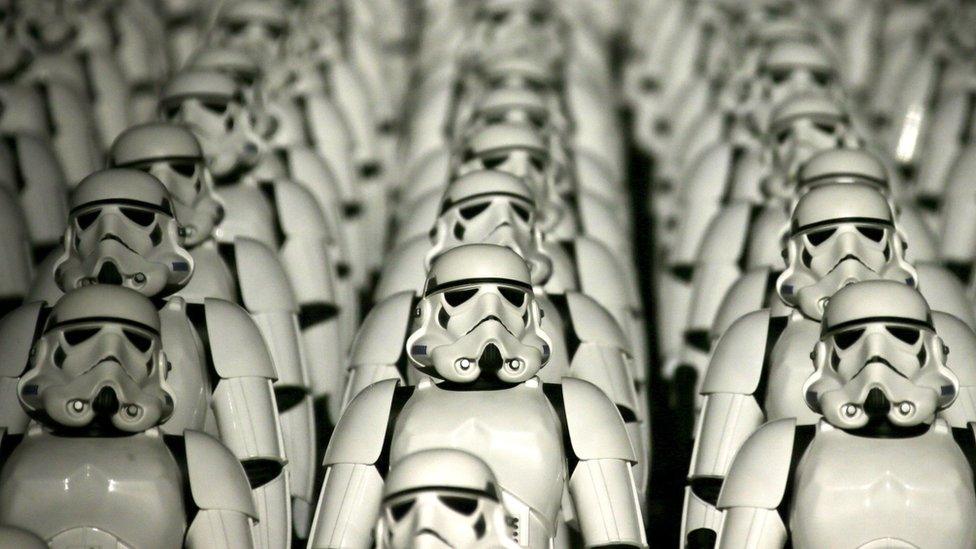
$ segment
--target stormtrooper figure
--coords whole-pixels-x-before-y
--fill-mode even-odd
[[[351,140],[345,140],[352,147],[341,161],[335,153],[328,158],[338,168],[348,165],[347,158],[353,158],[351,181],[362,204],[364,220],[368,228],[365,243],[370,269],[378,268],[385,245],[386,199],[385,167],[378,141],[379,124],[372,106],[375,102],[358,68],[340,59],[318,60],[288,49],[291,23],[286,16],[287,8],[281,3],[256,0],[227,3],[219,10],[210,40],[211,44],[242,49],[252,55],[262,68],[264,91],[271,97],[284,95],[305,104],[303,116],[315,142],[325,147],[337,138],[326,134],[335,132],[337,127],[343,128]]]
[[[174,368],[168,379],[176,404],[172,414],[161,430],[178,435],[187,429],[204,430],[219,436],[243,463],[253,489],[260,519],[255,534],[260,547],[274,547],[288,541],[288,479],[278,414],[280,406],[271,385],[278,377],[274,365],[287,365],[284,349],[289,341],[280,335],[290,317],[255,307],[254,318],[233,302],[233,285],[227,285],[228,295],[171,295],[185,286],[195,272],[192,255],[181,245],[180,226],[173,216],[173,197],[158,180],[142,171],[115,169],[95,173],[80,183],[73,196],[72,211],[64,238],[65,246],[41,275],[55,279],[54,292],[33,296],[54,304],[61,292],[97,284],[124,286],[155,300],[162,323],[162,341]],[[10,386],[20,376],[37,326],[49,315],[43,301],[37,300],[16,310],[0,324],[0,341],[8,352],[4,357],[4,386]],[[0,404],[8,434],[24,431],[26,421],[10,401]],[[237,255],[237,267],[249,268],[248,255],[261,257],[261,249],[249,253],[245,242]],[[277,388],[283,399],[290,395],[288,380],[282,376]],[[267,349],[274,350],[274,363]]]
[[[106,149],[114,139],[132,120],[130,109],[131,90],[117,59],[107,43],[112,34],[106,29],[85,33],[80,20],[69,10],[62,9],[58,0],[43,0],[35,2],[20,2],[21,12],[15,17],[14,24],[16,41],[28,52],[28,59],[13,81],[27,84],[63,82],[80,94],[93,116],[101,149]]]
[[[191,70],[178,74],[165,86],[160,99],[160,108],[168,121],[186,124],[199,140],[216,184],[216,192],[224,204],[225,216],[213,235],[219,246],[237,242],[243,236],[263,243],[262,250],[271,249],[277,257],[269,258],[277,267],[272,271],[266,272],[238,269],[237,276],[245,305],[252,313],[258,310],[274,311],[291,320],[279,327],[287,334],[299,329],[299,348],[282,347],[287,366],[276,361],[281,378],[289,388],[287,399],[279,395],[290,464],[297,466],[291,487],[296,497],[296,520],[303,521],[309,517],[299,509],[308,506],[313,496],[314,414],[310,368],[316,372],[316,382],[341,384],[341,380],[327,374],[335,371],[335,360],[341,349],[338,338],[336,309],[321,305],[335,303],[334,290],[329,274],[326,226],[314,197],[302,186],[282,178],[260,146],[248,127],[248,114],[239,88],[232,79],[218,72]],[[266,284],[279,292],[272,296]]]
[[[760,149],[744,147],[717,147],[695,168],[681,197],[680,222],[673,246],[668,250],[667,269],[663,271],[658,290],[662,349],[670,359],[666,375],[673,375],[684,329],[687,325],[693,296],[702,292],[710,292],[718,300],[743,271],[762,266],[778,264],[782,229],[788,221],[787,203],[794,195],[793,176],[805,160],[821,149],[857,146],[860,139],[847,114],[837,102],[820,93],[804,92],[790,97],[774,109],[765,141]]]
[[[684,528],[691,539],[716,531],[719,516],[713,507],[729,463],[742,441],[764,421],[794,417],[799,425],[815,423],[817,418],[801,403],[801,383],[809,376],[807,356],[816,339],[825,306],[839,289],[864,280],[888,280],[914,287],[920,284],[918,271],[904,259],[904,242],[885,197],[870,186],[851,182],[820,185],[801,197],[794,211],[785,252],[786,270],[773,282],[768,276],[757,282],[762,286],[774,282],[779,299],[768,308],[747,313],[728,327],[715,346],[702,386],[703,402],[686,494]],[[976,343],[976,334],[960,319],[939,311],[935,317],[940,334],[960,351],[953,359],[969,384],[969,351]]]
[[[587,380],[602,389],[619,408],[639,457],[636,472],[639,487],[645,485],[649,451],[645,385],[647,364],[637,361],[627,336],[622,332],[617,318],[634,321],[622,299],[620,289],[624,283],[608,251],[588,241],[579,244],[580,258],[602,264],[606,270],[599,272],[588,263],[576,263],[562,248],[547,246],[536,226],[537,212],[528,186],[507,173],[484,170],[462,176],[452,183],[443,200],[442,212],[428,237],[420,237],[391,252],[377,289],[378,302],[364,321],[351,354],[345,401],[349,400],[369,385],[382,379],[399,379],[406,384],[415,384],[418,376],[409,371],[403,351],[408,330],[412,328],[410,316],[422,294],[427,269],[438,256],[465,244],[480,243],[504,246],[516,252],[528,264],[536,299],[547,314],[542,327],[553,338],[552,355],[548,367],[539,377],[545,382],[558,383],[566,376]],[[594,285],[590,276],[599,278],[605,286],[617,286],[617,293],[611,288],[590,294],[583,291]],[[379,335],[391,331],[390,324],[406,327],[396,332],[404,335],[396,339]],[[612,311],[601,303],[600,297],[617,305]]]
[[[38,340],[34,344],[19,343],[28,366],[15,391],[23,407],[34,421],[25,432],[0,429],[4,444],[0,457],[0,522],[35,534],[52,547],[100,546],[253,548],[252,523],[258,518],[244,471],[235,456],[215,438],[194,429],[166,435],[159,427],[172,413],[175,395],[166,378],[170,370],[162,339],[163,322],[151,301],[131,289],[106,285],[94,285],[69,292],[38,325]]]
[[[501,501],[502,491],[494,474],[483,460],[467,452],[451,449],[426,449],[407,455],[392,465],[383,488],[383,499],[375,539],[382,549],[410,549],[418,547],[468,547],[482,549],[516,549],[520,546],[513,540],[515,521]]]
[[[830,301],[812,357],[815,369],[803,385],[802,394],[811,411],[823,417],[811,423],[786,418],[768,423],[748,438],[736,456],[717,504],[724,512],[720,547],[966,547],[976,544],[976,534],[971,519],[976,507],[973,483],[975,442],[971,423],[956,424],[939,414],[954,403],[960,383],[946,361],[953,344],[945,342],[924,298],[908,286],[890,281],[871,281],[852,285],[838,292]]]
[[[525,262],[514,251],[498,246],[474,244],[453,249],[434,261],[417,310],[419,328],[412,332],[405,346],[411,363],[428,377],[414,387],[403,387],[394,379],[373,384],[353,400],[338,423],[325,459],[326,474],[316,514],[310,547],[368,547],[390,465],[415,452],[447,446],[473,453],[484,460],[498,477],[502,501],[516,519],[515,538],[523,547],[549,547],[562,519],[574,520],[586,545],[646,546],[641,515],[631,469],[635,456],[617,409],[595,385],[568,377],[559,385],[543,384],[536,376],[553,352],[551,338],[541,329],[542,313],[533,295],[530,274]],[[567,489],[573,506],[560,508]]]
[[[101,147],[88,102],[70,86],[58,81],[38,82],[31,84],[22,84],[7,82],[8,78],[0,73],[0,80],[6,81],[0,87],[0,105],[4,106],[0,114],[0,132],[36,136],[49,143],[66,178],[67,184],[72,187],[87,175],[99,168],[102,160],[100,156]]]

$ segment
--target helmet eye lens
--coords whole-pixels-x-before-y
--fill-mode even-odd
[[[858,226],[857,229],[860,233],[871,240],[875,242],[881,242],[885,235],[885,231],[883,228],[870,226]]]
[[[496,169],[504,164],[507,160],[507,156],[496,156],[492,157],[482,158],[482,163],[486,169],[492,170]]]
[[[890,325],[885,328],[890,334],[906,344],[913,345],[920,339],[920,332],[918,329],[901,326]]]
[[[80,344],[96,335],[100,330],[100,328],[96,327],[94,328],[81,328],[66,330],[63,333],[64,340],[71,346],[79,345]]]
[[[97,209],[91,210],[78,215],[76,218],[76,223],[81,230],[85,230],[95,222],[100,215],[101,211]]]
[[[226,102],[210,101],[206,101],[202,103],[203,107],[212,112],[218,114],[223,114],[226,112],[228,105]]]
[[[460,207],[459,214],[463,219],[469,220],[479,215],[483,212],[491,205],[487,202],[482,203],[473,205],[461,208]]]
[[[407,500],[396,503],[390,506],[390,514],[395,522],[403,519],[411,509],[413,507],[415,500],[411,498]]]
[[[512,288],[504,287],[499,287],[498,289],[501,294],[508,302],[517,307],[521,307],[525,301],[525,294],[523,291]]]
[[[530,220],[530,212],[527,208],[522,205],[513,203],[511,206],[516,215],[525,222],[528,223]]]
[[[182,162],[171,163],[170,167],[177,173],[185,177],[189,177],[193,175],[196,170],[196,166],[194,163]]]
[[[535,169],[539,171],[543,171],[545,167],[545,160],[539,156],[533,155],[530,158],[530,162]]]
[[[472,287],[471,289],[467,289],[448,291],[444,293],[444,300],[452,307],[456,307],[464,303],[470,299],[476,294],[478,293],[478,289]]]
[[[834,337],[834,341],[836,346],[843,350],[845,350],[849,348],[861,338],[865,330],[863,328],[859,328],[838,333]]]
[[[123,332],[128,341],[141,352],[145,352],[149,350],[152,344],[151,338],[133,331],[127,330],[123,330]]]
[[[474,514],[478,507],[478,500],[474,498],[459,496],[450,496],[442,495],[437,497],[444,505],[457,512],[466,516],[470,516]]]
[[[826,241],[836,232],[836,228],[830,228],[811,232],[806,235],[808,242],[815,247],[821,245]]]
[[[147,227],[153,223],[156,214],[152,211],[134,208],[120,208],[121,213],[127,218],[138,225],[143,227]]]

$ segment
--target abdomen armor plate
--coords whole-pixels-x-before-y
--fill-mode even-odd
[[[906,439],[881,439],[855,436],[822,424],[799,464],[795,476],[795,496],[790,517],[793,545],[796,549],[821,548],[902,547],[901,542],[928,549],[946,549],[976,546],[976,498],[974,494],[972,470],[945,423],[940,420],[924,434]]]
[[[512,510],[519,520],[518,531],[521,544],[533,547],[546,547],[554,532],[566,481],[566,469],[561,423],[536,379],[509,389],[490,391],[453,391],[440,389],[436,385],[424,383],[419,386],[401,412],[394,431],[390,457],[391,463],[408,454],[425,449],[454,448],[465,450],[483,458],[496,474],[507,504],[513,504]]]
[[[44,433],[33,433],[27,435],[11,455],[0,474],[0,523],[20,527],[35,533],[56,549],[87,547],[182,548],[186,526],[182,476],[178,464],[160,436],[141,434],[117,438],[57,437]]]

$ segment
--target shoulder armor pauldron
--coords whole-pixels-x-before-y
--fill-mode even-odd
[[[766,309],[745,315],[732,324],[717,342],[703,383],[702,394],[722,393],[753,394],[759,385],[765,358],[770,323],[772,318]]]
[[[273,362],[260,331],[248,313],[238,305],[220,299],[208,298],[204,301],[206,325],[210,352],[215,370],[221,378],[248,377],[260,377],[276,380],[277,376]]]
[[[286,273],[277,256],[271,249],[256,240],[243,237],[234,240],[235,260],[239,289],[245,308],[252,312],[262,312],[286,310],[297,312],[298,307]]]
[[[192,497],[197,508],[204,510],[223,510],[239,512],[253,519],[258,519],[247,478],[240,463],[223,444],[208,434],[187,429],[184,433],[187,469]]]

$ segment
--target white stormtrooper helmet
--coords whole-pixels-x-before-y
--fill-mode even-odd
[[[419,327],[407,340],[408,355],[416,367],[428,375],[458,384],[498,385],[521,383],[533,377],[547,362],[551,353],[551,340],[541,327],[542,312],[534,297],[528,267],[520,256],[508,248],[487,244],[469,244],[447,251],[435,260],[429,271],[422,298],[418,305]]]
[[[773,44],[766,53],[760,63],[756,83],[763,101],[774,105],[801,91],[813,89],[823,91],[832,90],[837,84],[838,76],[835,62],[823,47],[812,41],[784,40]]]
[[[445,193],[440,214],[431,232],[433,244],[424,261],[429,270],[434,258],[461,245],[471,243],[483,243],[504,246],[516,252],[528,264],[533,286],[543,286],[552,273],[552,260],[544,250],[542,233],[536,226],[536,206],[530,189],[519,178],[503,172],[488,170],[480,170],[461,176],[452,182]]]
[[[470,133],[491,125],[509,123],[528,125],[543,134],[564,131],[566,123],[558,118],[553,112],[551,102],[542,94],[525,88],[502,88],[488,91],[480,98],[475,106],[471,117],[465,123],[465,132]]]
[[[112,167],[138,169],[151,174],[162,182],[171,196],[176,216],[180,223],[185,246],[191,248],[208,239],[223,217],[223,207],[214,194],[212,178],[206,165],[202,149],[193,133],[181,125],[164,122],[151,122],[131,127],[123,132],[114,142],[109,153],[109,162]]]
[[[75,20],[69,14],[70,10],[65,10],[60,1],[56,0],[34,0],[36,1],[17,2],[18,13],[13,17],[11,22],[14,26],[18,44],[34,52],[67,52],[71,50],[80,34]]]
[[[541,59],[535,56],[499,56],[483,60],[479,66],[480,76],[484,81],[489,89],[521,88],[541,93],[554,93],[562,88],[563,84],[557,63]]]
[[[878,156],[864,149],[828,149],[815,154],[800,167],[796,180],[797,193],[801,195],[821,185],[839,183],[854,183],[867,185],[873,187],[879,192],[887,196],[891,194],[887,169]]]
[[[220,72],[233,78],[241,89],[246,91],[257,84],[261,75],[261,68],[257,61],[246,51],[238,48],[207,45],[196,51],[189,59],[186,64],[186,68],[190,69],[205,70]]]
[[[532,187],[537,196],[543,197],[547,195],[552,174],[550,151],[543,135],[528,124],[510,123],[506,122],[487,126],[468,135],[462,140],[459,151],[453,155],[454,168],[452,173],[460,175],[479,170],[493,170],[502,171],[523,179]]]
[[[381,517],[376,538],[383,549],[445,549],[449,548],[514,549],[519,546],[513,540],[513,520],[500,500],[501,492],[493,473],[485,462],[472,454],[457,449],[430,449],[409,454],[392,465],[385,481]]]
[[[873,422],[888,423],[897,427],[909,427],[931,422],[938,411],[948,407],[956,397],[960,384],[946,364],[947,348],[935,331],[929,306],[921,294],[911,287],[894,281],[877,280],[858,283],[840,290],[830,301],[823,319],[821,338],[812,355],[816,370],[804,385],[804,394],[810,408],[823,415],[828,422],[843,429],[859,429]]]
[[[211,39],[214,44],[239,48],[247,52],[262,64],[268,64],[281,57],[289,31],[288,9],[284,3],[273,0],[241,0],[224,4],[218,12]]]
[[[917,272],[904,256],[905,245],[902,236],[894,225],[892,211],[885,197],[870,186],[853,183],[837,183],[818,186],[800,198],[793,212],[785,253],[786,268],[777,281],[777,290],[781,299],[810,318],[819,320],[830,297],[843,287],[860,281],[878,279],[894,280],[914,287],[917,283]]]
[[[255,165],[260,157],[259,141],[251,135],[243,95],[233,79],[219,72],[210,70],[189,70],[178,73],[164,86],[160,96],[160,112],[164,120],[183,124],[193,131],[202,146],[211,171],[217,181],[235,182],[238,176]]]
[[[183,247],[179,224],[174,217],[171,198],[164,185],[156,178],[142,171],[117,168],[97,172],[85,178],[73,192],[68,225],[64,238],[64,252],[55,265],[55,276],[58,286],[65,291],[96,283],[125,286],[149,297],[169,294],[186,284],[192,275],[193,261],[189,252]]]
[[[473,32],[474,37],[473,44],[478,45],[473,54],[489,58],[501,55],[538,56],[548,59],[560,59],[565,53],[565,46],[563,38],[565,26],[554,3],[550,0],[482,0],[475,12]]]
[[[777,178],[767,181],[766,192],[773,196],[788,196],[793,194],[789,184],[795,177],[800,166],[818,151],[834,148],[855,148],[861,146],[861,140],[853,129],[849,116],[838,102],[820,92],[806,91],[791,96],[774,108],[767,131],[768,146],[773,156],[773,162],[785,180],[780,182],[782,189],[768,184]]]
[[[174,404],[171,390],[166,381],[169,366],[163,353],[158,312],[151,302],[137,292],[117,286],[93,285],[68,292],[54,307],[45,323],[44,331],[32,349],[29,369],[19,380],[18,393],[22,405],[31,417],[49,426],[73,429],[88,428],[104,434],[114,432],[132,433],[144,431],[164,422],[172,413]]]

